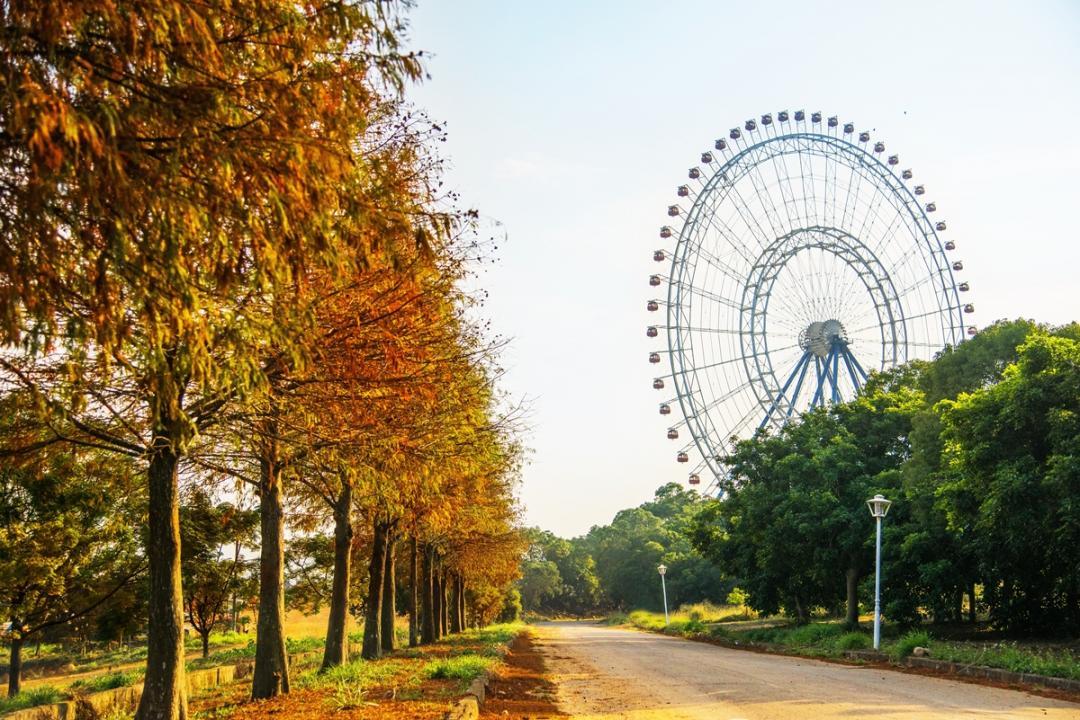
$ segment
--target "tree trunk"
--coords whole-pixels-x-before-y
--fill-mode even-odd
[[[458,622],[461,629],[463,632],[467,628],[466,613],[465,590],[465,582],[463,577],[459,577],[458,605],[457,609],[458,613]]]
[[[808,621],[807,611],[796,594],[793,598],[796,610],[796,623],[799,625],[805,625]]]
[[[200,633],[202,644],[202,657],[205,659],[209,657],[209,642],[210,632],[208,629],[205,633]]]
[[[969,606],[968,610],[969,614],[969,621],[971,624],[975,624],[977,620],[976,613],[976,594],[975,585],[973,582],[969,587]]]
[[[422,608],[421,643],[426,644],[436,641],[435,624],[435,609],[433,567],[434,563],[434,549],[427,545],[423,551],[422,565],[421,594]]]
[[[442,621],[443,617],[443,605],[441,579],[441,572],[436,561],[432,575],[433,615],[433,622],[436,641],[444,636]]]
[[[321,668],[325,669],[348,662],[349,653],[347,628],[350,585],[352,541],[354,533],[351,520],[352,500],[352,485],[344,481],[334,509],[335,528],[334,533],[335,555],[328,625],[323,658]]]
[[[449,629],[450,633],[461,633],[461,628],[458,613],[458,581],[456,573],[451,573],[449,579],[450,585],[449,600],[450,604],[449,611],[450,616],[449,621]]]
[[[414,535],[409,541],[409,586],[408,605],[409,627],[409,647],[415,647],[419,645],[418,610],[418,549],[416,539]]]
[[[849,631],[858,629],[859,621],[859,608],[858,593],[859,571],[857,567],[850,567],[846,573],[847,612],[846,612],[845,625]]]
[[[381,638],[382,652],[385,654],[393,652],[395,648],[396,590],[395,563],[395,537],[394,524],[387,529],[386,541],[385,562],[383,572],[383,586],[381,624]]]
[[[177,479],[178,456],[172,446],[167,420],[155,429],[148,469],[148,548],[150,592],[149,599],[146,672],[143,689],[135,716],[136,720],[186,720],[187,714],[183,625],[184,621],[180,566],[179,502]]]
[[[24,642],[23,637],[13,636],[10,643],[10,654],[8,686],[8,698],[13,697],[20,692],[22,664],[22,647]]]
[[[252,683],[252,698],[256,700],[290,692],[290,681],[284,629],[284,518],[276,423],[271,421],[266,424],[260,461],[260,511],[261,533],[259,605],[257,628],[256,652]]]
[[[438,585],[440,617],[439,615],[440,636],[446,636],[448,633],[448,613],[447,580],[447,574],[445,570],[441,570],[439,574]]]
[[[238,613],[237,602],[237,595],[234,584],[231,594],[231,632],[236,633],[238,629],[237,620]],[[241,545],[238,539],[234,544],[234,568],[238,568],[239,564]]]
[[[365,618],[362,652],[362,657],[369,660],[380,658],[382,650],[380,625],[383,599],[383,573],[386,561],[386,525],[377,521],[374,524],[374,536],[371,557],[369,564],[369,588]]]

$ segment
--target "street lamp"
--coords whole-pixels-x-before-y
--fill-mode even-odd
[[[876,547],[875,570],[875,598],[873,646],[875,650],[880,650],[880,624],[881,618],[880,603],[881,553],[882,529],[882,520],[887,514],[892,502],[877,493],[872,499],[866,501],[872,516],[876,521]]]
[[[666,575],[667,568],[664,564],[660,564],[657,568],[661,578],[662,586],[665,620],[665,625],[669,624],[668,602],[667,604],[665,575]]]

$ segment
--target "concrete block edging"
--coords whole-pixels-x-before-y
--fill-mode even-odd
[[[999,668],[940,660],[924,657],[909,656],[897,663],[904,666],[931,670],[946,673],[986,679],[996,682],[1016,684],[1038,685],[1068,692],[1080,694],[1080,680],[1075,680],[1029,673],[1015,672]],[[849,651],[844,654],[852,660],[891,661],[887,655],[872,651]]]
[[[144,686],[141,682],[130,686],[101,691],[84,695],[75,699],[49,705],[42,705],[24,709],[0,716],[4,720],[76,720],[88,712],[82,708],[90,708],[98,714],[103,714],[115,708],[133,709],[137,706]],[[246,659],[232,665],[224,665],[185,673],[189,696],[199,690],[230,683],[248,676],[253,668],[254,660]],[[290,665],[322,653],[316,651],[288,656]]]
[[[462,697],[458,699],[445,716],[445,720],[477,720],[481,708],[485,700],[487,688],[490,683],[492,673],[489,669],[472,681]],[[496,651],[499,663],[503,661],[510,649],[506,646],[502,646]]]

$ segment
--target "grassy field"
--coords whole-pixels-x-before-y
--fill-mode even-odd
[[[318,673],[318,657],[294,666],[293,686],[298,690],[319,696],[321,705],[338,709],[371,702],[365,699],[371,690],[389,687],[393,698],[439,701],[461,691],[477,676],[495,664],[497,651],[524,627],[516,624],[494,626],[449,637],[430,647],[400,650],[391,657],[373,662],[359,659],[326,673]],[[35,681],[15,698],[0,698],[0,713],[54,703],[80,695],[134,684],[141,681],[144,671],[145,648],[129,648],[143,652],[88,654],[82,658],[81,671],[55,674]],[[205,660],[198,651],[189,653],[188,669],[193,670],[229,664],[254,657],[254,634],[214,633],[210,645],[216,649]],[[311,616],[290,612],[286,625],[288,650],[291,654],[308,653],[322,649],[326,623],[326,613]],[[198,717],[219,718],[230,716],[245,704],[250,690],[246,680],[232,686],[212,689],[202,701]],[[402,617],[395,633],[399,648],[407,645],[409,631]],[[362,639],[362,629],[350,631],[350,643],[357,653]],[[59,648],[49,648],[50,653],[59,654]],[[111,720],[124,720],[122,714]]]
[[[706,605],[685,606],[671,615],[671,622],[665,626],[663,613],[640,611],[610,616],[609,623],[626,624],[642,629],[697,639],[713,639],[732,644],[769,646],[789,653],[814,657],[841,658],[845,651],[871,648],[872,640],[869,628],[853,632],[846,631],[840,621],[823,621],[797,626],[782,618],[750,618],[742,608]],[[1080,680],[1080,655],[1075,647],[1055,646],[1042,643],[998,641],[956,640],[935,636],[932,629],[901,633],[890,626],[883,630],[881,650],[897,660],[911,654],[915,647],[926,647],[935,659]]]
[[[146,651],[145,645],[130,645],[115,647],[89,645],[76,651],[54,644],[43,644],[36,657],[31,657],[22,684],[24,691],[14,698],[0,698],[0,713],[58,702],[82,694],[131,685],[142,680]],[[196,634],[187,638],[187,668],[194,670],[229,664],[254,657],[255,632],[244,634],[225,631],[212,633],[210,640],[211,653],[205,660],[201,655],[201,641]],[[329,611],[325,609],[320,613],[308,616],[296,611],[287,612],[285,628],[289,653],[299,653],[322,649]]]
[[[295,674],[291,694],[264,701],[249,702],[248,683],[241,682],[192,698],[191,706],[195,720],[261,720],[271,715],[278,720],[299,720],[341,713],[350,718],[388,720],[442,717],[451,701],[460,695],[475,678],[498,663],[498,651],[525,628],[521,623],[492,626],[447,637],[432,645],[419,648],[402,648],[389,656],[375,661],[356,660],[323,673],[314,665]]]

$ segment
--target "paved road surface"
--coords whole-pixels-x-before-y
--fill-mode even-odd
[[[779,720],[832,718],[886,720],[1042,718],[1080,720],[1080,705],[1008,690],[886,670],[740,651],[669,637],[578,622],[541,624],[537,640],[559,687],[559,708],[582,720]]]

